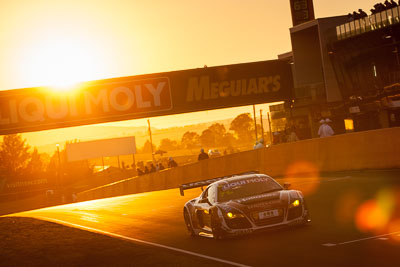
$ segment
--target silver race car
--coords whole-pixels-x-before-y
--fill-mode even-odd
[[[226,237],[246,234],[265,229],[280,226],[303,224],[310,222],[308,210],[302,193],[297,190],[289,190],[290,184],[285,183],[284,188],[272,178],[264,174],[259,174],[251,173],[213,179],[180,185],[181,195],[184,195],[184,190],[192,188],[207,186],[200,196],[187,202],[184,207],[183,212],[185,224],[189,232],[192,236],[206,236],[221,239]]]

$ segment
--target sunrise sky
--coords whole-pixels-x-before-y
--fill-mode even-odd
[[[0,90],[49,85],[63,86],[79,81],[117,77],[202,67],[276,59],[278,55],[291,50],[289,29],[292,25],[289,0],[111,0],[0,0]],[[159,128],[189,124],[210,120],[229,118],[244,112],[252,112],[251,106],[236,109],[202,112],[194,114],[178,115],[152,119],[152,125]],[[361,8],[368,13],[377,0],[313,0],[316,18],[343,15]],[[145,124],[145,120],[114,123],[118,125],[132,125],[139,126]],[[266,109],[266,104],[257,107]]]

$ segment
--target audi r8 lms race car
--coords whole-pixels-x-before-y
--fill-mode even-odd
[[[304,224],[310,221],[309,214],[302,192],[297,190],[289,190],[290,184],[286,183],[283,187],[268,175],[252,173],[218,178],[180,185],[181,195],[184,195],[184,190],[192,188],[207,186],[200,196],[189,201],[185,205],[183,210],[184,220],[189,233],[193,236],[206,236],[221,239],[226,237],[242,235],[274,227]]]

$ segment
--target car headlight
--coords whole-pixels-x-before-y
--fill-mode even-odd
[[[233,211],[228,211],[230,212],[226,212],[225,214],[228,219],[240,218],[244,218],[244,215],[242,213]]]
[[[299,206],[300,204],[300,200],[298,199],[294,200],[289,206],[289,208],[293,208]]]

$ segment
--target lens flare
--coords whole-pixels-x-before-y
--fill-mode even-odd
[[[356,214],[356,218],[355,218],[358,229],[364,232],[381,232],[384,228],[388,221],[388,217],[385,213],[383,209],[379,206],[377,200],[368,200],[361,205],[358,209]]]
[[[388,189],[380,189],[377,194],[375,198],[368,200],[361,205],[358,209],[355,216],[355,221],[357,226],[359,230],[366,232],[376,232],[378,233],[389,230],[391,224],[393,229],[396,226],[400,226],[398,223],[393,225],[393,223],[396,219],[396,202],[396,195],[394,190]],[[398,232],[400,229],[397,229]]]
[[[285,182],[290,182],[294,186],[302,191],[304,195],[309,195],[315,192],[318,188],[320,179],[319,175],[319,171],[317,167],[313,163],[306,161],[298,161],[288,166],[288,167],[285,173]],[[301,178],[301,180],[298,179]]]

